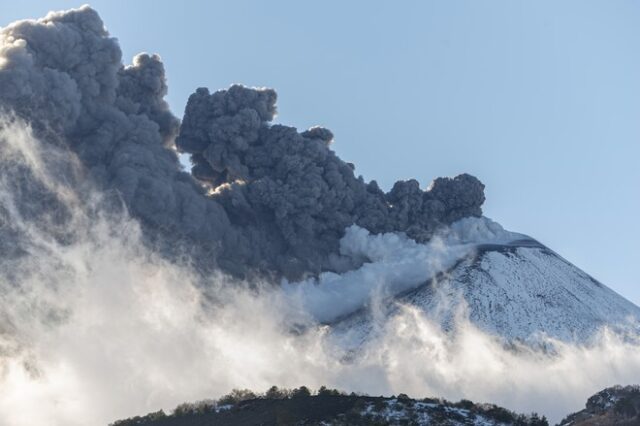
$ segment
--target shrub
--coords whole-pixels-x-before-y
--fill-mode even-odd
[[[472,410],[475,408],[475,404],[471,401],[466,399],[462,399],[457,403],[453,405],[456,406],[456,407],[468,410]]]
[[[614,408],[615,413],[627,417],[631,417],[635,416],[637,412],[634,404],[630,397],[623,397],[616,402]]]
[[[516,419],[515,414],[508,410],[497,406],[493,405],[487,410],[483,413],[488,417],[499,422],[508,423],[514,423]]]

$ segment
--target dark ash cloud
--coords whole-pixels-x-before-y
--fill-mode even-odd
[[[325,128],[316,127],[300,133],[293,127],[270,124],[276,113],[276,92],[270,89],[254,89],[237,85],[213,93],[199,88],[189,99],[182,123],[170,112],[164,97],[167,92],[163,65],[158,56],[146,54],[136,55],[131,66],[123,67],[118,42],[108,34],[97,12],[86,6],[75,10],[53,13],[38,21],[20,21],[2,29],[0,53],[0,108],[29,122],[42,140],[69,151],[69,165],[78,157],[82,171],[68,176],[66,183],[81,193],[87,181],[121,201],[142,224],[151,243],[174,255],[185,248],[204,269],[220,267],[238,276],[253,272],[293,278],[326,270],[340,271],[353,267],[355,261],[339,256],[338,243],[348,225],[356,224],[375,233],[400,231],[419,241],[427,241],[437,228],[467,216],[480,216],[484,185],[467,173],[452,178],[438,178],[424,191],[415,180],[397,182],[387,194],[374,181],[366,182],[354,174],[354,166],[341,160],[329,147],[334,135]],[[39,218],[45,211],[65,209],[54,198],[47,202],[46,187],[21,190],[22,204],[28,205],[38,198],[40,208],[24,214]],[[27,171],[9,167],[11,160],[3,157],[4,179],[26,179]],[[192,175],[181,171],[174,146],[191,155]],[[49,166],[59,168],[60,175],[68,175],[68,165],[59,161]]]

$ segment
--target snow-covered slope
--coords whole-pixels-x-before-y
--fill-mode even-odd
[[[639,331],[640,308],[616,293],[532,238],[503,230],[499,225],[485,218],[464,220],[454,225],[449,233],[425,245],[416,244],[397,236],[371,236],[360,230],[351,230],[344,242],[344,252],[351,250],[372,261],[349,274],[321,276],[318,281],[303,283],[296,288],[299,297],[307,298],[309,311],[332,326],[335,335],[350,335],[346,340],[356,344],[366,339],[384,318],[393,314],[399,303],[419,307],[429,317],[441,323],[445,329],[453,329],[458,318],[468,319],[480,329],[510,341],[538,342],[545,336],[564,341],[583,343],[604,327],[617,332]],[[375,305],[375,316],[370,308],[374,299],[384,301]],[[386,310],[381,316],[380,309]]]
[[[545,333],[549,336],[563,340],[585,340],[604,325],[619,330],[640,319],[640,309],[636,306],[545,247],[521,247],[498,246],[486,249],[476,258],[468,260],[454,269],[443,287],[448,291],[462,294],[469,308],[470,319],[483,329],[505,337],[525,339],[536,333]],[[433,286],[425,286],[404,298],[409,302],[429,309],[433,304]]]

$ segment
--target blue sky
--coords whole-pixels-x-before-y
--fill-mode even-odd
[[[331,128],[336,137],[333,147],[343,159],[356,163],[356,172],[388,189],[396,179],[417,178],[425,188],[434,177],[469,172],[486,183],[485,214],[511,230],[529,234],[639,305],[640,281],[634,267],[640,262],[640,227],[637,220],[640,205],[640,1],[422,1],[408,2],[190,1],[92,1],[111,33],[119,39],[127,62],[140,51],[159,53],[167,66],[172,110],[180,117],[188,96],[196,87],[223,88],[232,83],[274,87],[279,93],[279,122],[303,128],[318,124]],[[0,2],[0,26],[17,19],[43,16],[48,11],[78,7],[81,3],[60,0],[40,1]]]

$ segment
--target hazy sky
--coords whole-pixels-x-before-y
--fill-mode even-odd
[[[318,124],[331,128],[336,137],[333,147],[343,159],[356,163],[356,172],[388,189],[396,179],[417,178],[425,188],[434,177],[469,172],[486,183],[485,214],[509,229],[531,235],[634,302],[640,305],[640,279],[635,269],[640,262],[640,163],[640,1],[418,1],[412,2],[278,1],[92,1],[111,33],[120,40],[126,63],[140,50],[161,54],[169,77],[169,101],[176,115],[181,116],[188,96],[196,87],[223,88],[232,83],[273,87],[279,92],[279,122],[303,128]],[[0,2],[0,27],[18,19],[44,16],[47,11],[77,7],[82,3],[60,0],[38,1]]]

